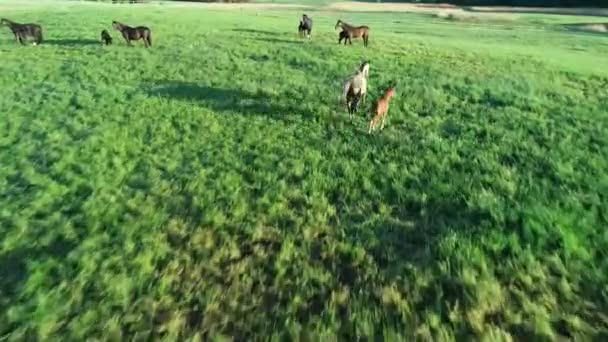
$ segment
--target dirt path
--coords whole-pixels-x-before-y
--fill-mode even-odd
[[[465,7],[447,4],[424,4],[402,3],[381,3],[349,2],[338,2],[328,5],[329,9],[344,11],[365,11],[367,12],[380,11],[421,13],[434,14],[445,14],[484,13],[503,14],[507,15],[512,14],[530,13],[547,14],[575,15],[590,16],[608,16],[608,9],[586,8],[550,8],[528,7],[507,7],[503,6],[493,7],[479,7],[475,6],[471,7]]]

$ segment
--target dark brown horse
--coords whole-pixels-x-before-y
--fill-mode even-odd
[[[24,45],[28,37],[32,37],[36,43],[33,44],[39,44],[43,41],[42,33],[42,29],[40,25],[36,24],[29,23],[25,24],[16,23],[3,17],[0,21],[0,25],[6,25],[11,30],[15,37],[15,41]]]
[[[312,19],[305,14],[302,17],[302,19],[299,24],[298,29],[299,35],[301,36],[305,35],[309,40],[311,35],[313,24],[313,23]]]
[[[102,44],[107,45],[111,45],[113,40],[111,36],[110,35],[107,30],[103,30],[101,33],[101,38]]]
[[[126,40],[127,44],[131,46],[131,41],[135,40],[136,41],[142,39],[144,42],[146,48],[152,46],[151,39],[151,30],[147,27],[143,26],[133,27],[128,26],[116,21],[112,21],[112,27],[120,32],[125,40]]]
[[[370,28],[367,26],[352,26],[340,20],[338,20],[336,24],[335,29],[341,27],[344,34],[340,32],[339,41],[339,45],[342,39],[344,39],[346,45],[347,40],[352,46],[352,38],[362,38],[366,48],[368,46],[369,32]],[[343,38],[343,35],[347,36]]]

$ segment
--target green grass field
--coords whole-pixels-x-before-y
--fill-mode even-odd
[[[0,30],[0,341],[165,340],[360,340],[509,340],[608,340],[608,35],[567,31],[562,25],[603,19],[522,14],[510,22],[456,21],[418,14],[382,13],[343,13],[310,9],[315,25],[312,42],[299,40],[295,31],[302,9],[269,9],[223,10],[192,6],[156,5],[111,5],[48,2],[24,7],[0,2],[3,17],[43,24],[46,42],[40,46],[17,47],[7,27]],[[367,136],[365,112],[351,123],[338,101],[341,84],[363,58],[371,60],[369,99],[374,100],[388,84],[398,83],[387,125],[383,133]],[[113,30],[115,46],[103,47],[96,42],[101,29],[110,29],[111,20],[152,27],[153,49],[128,48]],[[336,19],[371,25],[370,48],[337,45]]]

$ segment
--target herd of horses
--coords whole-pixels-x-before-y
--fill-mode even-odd
[[[358,69],[344,84],[341,100],[346,105],[350,120],[358,110],[359,104],[365,101],[367,93],[367,80],[370,66],[368,62],[363,62]],[[6,26],[12,31],[16,42],[25,45],[28,38],[32,38],[34,46],[43,42],[42,26],[32,23],[17,23],[2,17],[0,21],[0,26]],[[146,48],[152,46],[151,35],[151,30],[145,26],[132,27],[113,20],[112,27],[120,33],[130,47],[132,41],[143,40]],[[390,87],[377,101],[373,107],[373,116],[369,124],[368,134],[373,132],[379,124],[383,130],[390,100],[395,95],[395,87]],[[365,47],[368,46],[370,28],[366,26],[352,26],[339,19],[334,29],[342,28],[337,43],[352,44],[352,38],[361,38]],[[298,31],[301,37],[305,36],[310,40],[314,21],[304,13],[298,27]],[[112,44],[112,38],[107,30],[102,30],[101,35],[102,44],[108,45]]]
[[[0,26],[7,26],[13,34],[16,42],[25,45],[28,38],[32,38],[34,40],[33,45],[41,44],[43,39],[42,28],[39,24],[29,23],[18,23],[5,18],[0,18]],[[131,41],[143,40],[146,47],[150,47],[152,45],[151,40],[151,31],[148,27],[142,26],[132,27],[113,20],[112,26],[115,30],[119,31],[129,46],[132,45]],[[112,38],[107,30],[103,30],[101,34],[101,39],[102,43],[108,45],[112,43]]]

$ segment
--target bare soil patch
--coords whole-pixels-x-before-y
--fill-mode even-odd
[[[608,9],[586,8],[552,8],[530,7],[514,7],[502,6],[480,7],[475,6],[469,7],[464,7],[447,4],[424,4],[402,3],[377,3],[355,2],[339,2],[328,5],[329,9],[344,11],[366,11],[373,12],[377,11],[423,13],[444,15],[451,14],[474,13],[485,13],[503,14],[507,15],[512,14],[530,13],[549,14],[571,15],[594,16],[608,16]]]
[[[569,29],[579,31],[593,32],[604,33],[608,33],[608,23],[582,23],[580,24],[574,24],[564,25]]]

